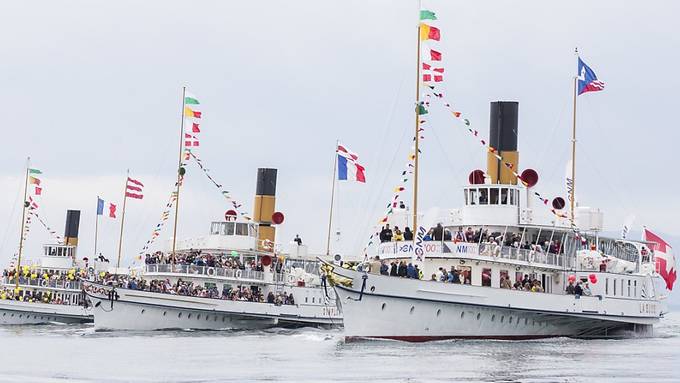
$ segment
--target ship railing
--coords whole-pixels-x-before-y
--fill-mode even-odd
[[[530,263],[537,264],[542,264],[561,267],[565,267],[569,268],[575,266],[572,258],[566,258],[564,254],[557,254],[549,252],[518,248],[510,246],[502,246],[494,244],[484,243],[480,243],[478,249],[479,247],[478,255]],[[565,265],[565,259],[567,260]]]
[[[253,280],[264,280],[264,272],[247,269],[242,270],[240,269],[225,268],[202,266],[193,265],[151,264],[147,264],[145,268],[146,273],[166,273],[190,275],[202,275],[214,277],[218,277]]]
[[[72,289],[81,290],[81,281],[67,281],[39,278],[19,277],[19,286],[25,286],[46,288],[63,289]],[[2,277],[3,285],[13,285],[16,283],[15,279],[7,276]]]

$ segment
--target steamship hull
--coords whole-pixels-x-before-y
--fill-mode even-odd
[[[115,294],[118,298],[110,299],[111,287],[89,282],[86,285],[86,294],[93,304],[95,330],[130,330],[139,331],[177,329],[222,330],[262,329],[280,326],[292,327],[337,325],[343,322],[335,306],[331,307],[300,305],[276,305],[256,302],[236,301],[207,298],[184,296],[116,288]]]
[[[627,335],[633,332],[637,335],[651,335],[660,315],[658,311],[643,313],[652,306],[642,306],[637,301],[615,301],[603,302],[597,297],[576,297],[572,295],[558,296],[548,294],[416,280],[368,274],[343,269],[335,274],[354,280],[351,287],[336,285],[335,289],[341,303],[344,317],[345,338],[349,341],[364,338],[376,338],[418,342],[459,338],[520,340],[556,337],[615,337]]]
[[[5,300],[0,300],[0,324],[5,325],[19,325],[42,324],[56,323],[65,324],[71,324],[88,323],[93,322],[93,316],[91,312],[82,306],[35,303]]]

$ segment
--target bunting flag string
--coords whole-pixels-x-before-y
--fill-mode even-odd
[[[193,158],[195,162],[205,175],[210,181],[220,192],[231,205],[238,215],[247,220],[252,220],[252,218],[244,212],[241,212],[240,209],[243,205],[239,201],[232,197],[230,192],[223,189],[223,185],[219,183],[210,175],[209,170],[203,163],[203,162],[192,150],[188,150],[184,152],[189,158]]]
[[[37,212],[37,207],[35,208],[29,208],[28,214],[29,218],[26,220],[30,220],[31,215],[32,216],[34,216],[39,222],[56,241],[60,244],[64,244],[64,242],[63,238],[59,235],[58,235],[56,231],[51,228],[46,222]]]
[[[168,201],[165,206],[165,208],[162,213],[159,223],[156,224],[152,232],[151,237],[145,244],[139,253],[137,259],[141,261],[141,256],[146,252],[159,236],[165,224],[169,218],[171,210],[175,203],[177,199],[177,192],[174,190],[177,188],[178,182],[175,182],[172,192]],[[180,185],[182,183],[183,177],[179,181]]]

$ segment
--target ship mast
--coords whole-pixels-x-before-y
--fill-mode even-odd
[[[30,157],[27,157],[26,168],[24,187],[24,193],[22,203],[23,204],[22,209],[21,229],[20,236],[18,255],[17,260],[15,278],[15,286],[18,290],[19,286],[19,277],[21,273],[21,261],[23,249],[24,235],[26,214],[26,210],[28,206],[27,195],[28,181],[30,168]]]
[[[180,126],[179,149],[179,154],[177,174],[175,209],[173,233],[172,248],[172,264],[175,264],[176,241],[178,219],[180,190],[181,181],[184,173],[184,170],[182,166],[182,161],[184,137],[184,123],[185,115],[184,117],[186,98],[186,87],[182,87],[182,92],[181,122]]]
[[[414,158],[413,209],[413,226],[412,230],[414,234],[413,240],[416,241],[418,229],[417,223],[418,217],[418,186],[419,164],[419,145],[420,127],[419,129],[420,121],[420,81],[421,53],[421,39],[420,35],[422,26],[419,20],[417,31],[417,54],[416,87],[415,126],[415,143],[414,147],[415,149]]]
[[[572,144],[571,173],[570,203],[570,220],[572,228],[574,227],[575,223],[575,174],[576,166],[575,168],[576,146],[576,106],[578,87],[578,73],[574,78],[573,103],[573,115],[572,138],[571,140]],[[575,54],[578,61],[578,51],[576,47]]]

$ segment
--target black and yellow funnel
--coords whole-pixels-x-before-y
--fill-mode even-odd
[[[490,146],[496,149],[502,158],[502,162],[491,153],[487,153],[487,174],[490,178],[492,184],[517,184],[517,179],[504,163],[511,163],[516,172],[518,168],[519,154],[517,150],[518,134],[518,111],[519,103],[512,101],[497,101],[490,104]]]
[[[275,239],[275,228],[272,224],[272,215],[275,213],[277,169],[265,168],[259,168],[257,174],[256,194],[254,204],[254,215],[253,219],[259,224],[259,233],[258,250],[272,250]],[[267,241],[272,246],[266,246]]]
[[[78,242],[79,223],[80,217],[80,210],[67,210],[65,228],[64,238],[64,242],[66,245],[77,246]]]

